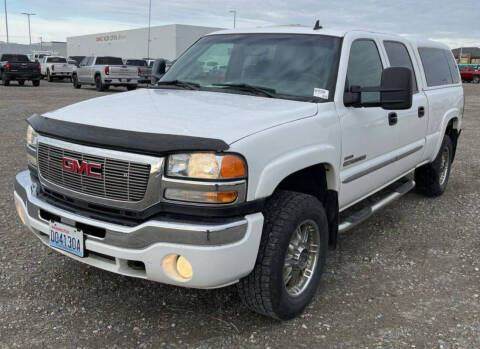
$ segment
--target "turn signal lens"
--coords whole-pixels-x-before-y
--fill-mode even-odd
[[[246,167],[244,161],[239,156],[233,155],[227,155],[222,157],[220,172],[220,178],[231,178],[246,177]]]
[[[15,200],[15,204],[17,213],[21,220],[24,225],[26,224],[25,218],[23,212],[23,210],[19,201]]]
[[[237,191],[208,192],[205,192],[193,190],[189,190],[175,189],[170,188],[165,190],[165,198],[169,200],[190,202],[201,203],[213,204],[220,203],[229,203],[233,202],[237,199],[238,193]]]

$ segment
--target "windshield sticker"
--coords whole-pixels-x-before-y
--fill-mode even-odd
[[[314,97],[318,97],[319,98],[328,100],[329,96],[329,90],[322,89],[318,88],[314,88]]]

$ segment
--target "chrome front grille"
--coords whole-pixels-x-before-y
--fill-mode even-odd
[[[39,143],[38,148],[38,164],[41,177],[50,182],[61,187],[77,192],[101,198],[121,201],[134,202],[138,202],[144,199],[148,184],[151,168],[150,164],[145,164],[122,160],[107,158],[74,151],[44,143]],[[63,168],[62,163],[64,157],[79,161],[80,163],[85,162],[93,163],[101,165],[101,177],[95,177],[74,171],[67,170]]]

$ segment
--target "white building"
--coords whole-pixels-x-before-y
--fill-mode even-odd
[[[143,28],[130,30],[71,37],[67,37],[67,51],[69,56],[105,55],[126,58],[135,58],[139,59],[148,57],[153,58],[162,58],[171,60],[175,59],[197,40],[202,36],[215,31],[221,30],[221,28],[215,28],[185,25],[174,24],[170,25],[151,27],[150,38],[150,53],[148,56],[148,28]]]

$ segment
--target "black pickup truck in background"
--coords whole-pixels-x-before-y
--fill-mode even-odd
[[[11,81],[16,81],[23,86],[26,80],[31,80],[34,86],[40,86],[41,73],[40,64],[37,62],[31,62],[27,56],[22,54],[2,54],[0,57],[0,77],[4,86],[8,86]]]

